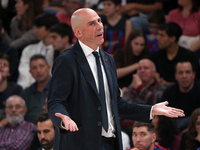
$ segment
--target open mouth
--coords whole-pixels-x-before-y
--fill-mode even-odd
[[[98,34],[97,37],[103,36],[102,35],[102,34]]]

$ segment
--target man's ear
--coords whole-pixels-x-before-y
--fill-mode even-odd
[[[74,30],[74,34],[79,40],[82,36],[82,34],[80,30],[78,29],[80,28],[75,28]]]
[[[156,133],[153,133],[152,136],[152,143],[155,143],[156,139]]]

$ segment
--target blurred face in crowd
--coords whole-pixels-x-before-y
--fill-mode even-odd
[[[1,75],[0,79],[4,78],[8,78],[6,77],[10,76],[9,67],[9,62],[5,59],[0,59],[0,77]]]
[[[120,9],[119,5],[116,6],[113,2],[108,0],[104,0],[103,3],[103,7],[104,5],[103,11],[105,15],[105,16],[109,17],[114,16],[117,12],[118,14],[119,7]]]
[[[54,50],[63,51],[65,49],[66,43],[70,43],[68,41],[69,37],[68,36],[62,37],[57,33],[55,32],[50,32],[50,37],[51,41],[50,39],[52,45],[53,45]]]
[[[44,40],[46,37],[47,39],[47,37],[49,34],[49,30],[47,30],[45,26],[36,27],[38,26],[35,27],[35,32],[38,39],[39,40]]]
[[[63,0],[62,5],[63,6],[65,11],[67,14],[72,15],[74,11],[80,8],[80,3],[78,2],[74,2],[74,0]]]
[[[43,148],[46,150],[49,150],[53,148],[53,142],[55,134],[55,132],[53,124],[51,120],[49,119],[47,120],[42,122],[38,122],[37,125],[37,135],[39,140],[42,147]]]
[[[148,59],[143,59],[139,61],[138,66],[137,73],[140,78],[141,79],[143,83],[148,84],[150,82],[154,81],[155,73],[156,73],[155,71],[155,67],[152,61]]]
[[[134,145],[135,148],[138,148],[138,150],[153,150],[154,148],[154,143],[156,139],[156,134],[154,133],[149,132],[146,126],[141,126],[143,127],[134,127],[133,129],[132,138]]]
[[[158,24],[156,23],[150,23],[149,21],[148,26],[148,28],[150,32],[151,33],[155,35],[159,34],[158,33]]]
[[[165,30],[160,30],[159,29],[157,38],[158,42],[158,45],[159,49],[165,49],[169,48],[172,44],[173,42],[174,44],[174,38],[173,37],[169,37]]]
[[[139,56],[141,54],[145,47],[145,41],[144,37],[140,36],[137,37],[131,41],[131,44],[133,53],[135,56]]]
[[[21,97],[16,96],[12,97],[6,102],[6,104],[5,110],[6,116],[7,118],[9,123],[13,125],[17,123],[19,123],[24,120],[24,117],[27,111],[27,107],[26,109],[24,101],[20,98]]]
[[[192,69],[192,66],[190,62],[179,62],[176,66],[176,70],[175,77],[179,85],[179,87],[182,92],[187,91],[191,89],[192,89],[192,88],[194,84],[195,73]]]
[[[30,72],[35,80],[37,81],[35,82],[45,82],[49,80],[50,76],[50,66],[46,63],[44,59],[37,59],[33,60],[30,64]]]
[[[192,0],[178,0],[177,2],[179,3],[177,4],[183,7],[188,6],[192,6]]]
[[[80,10],[73,15],[78,17],[73,17],[72,22],[72,27],[77,38],[86,45],[95,50],[104,42],[103,33],[103,25],[101,21],[101,19],[96,12],[91,9],[86,9],[86,8]]]
[[[28,4],[24,4],[23,0],[17,0],[15,6],[17,13],[18,16],[22,16],[28,8]]]

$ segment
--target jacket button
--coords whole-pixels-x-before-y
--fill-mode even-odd
[[[98,126],[101,126],[101,122],[98,122]]]
[[[98,106],[98,110],[101,110],[101,106]]]

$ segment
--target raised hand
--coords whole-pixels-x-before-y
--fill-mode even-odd
[[[68,130],[72,132],[78,131],[78,128],[76,124],[72,119],[67,116],[60,113],[55,113],[55,116],[60,117],[62,119],[62,123],[63,123],[66,130],[68,131]]]
[[[162,115],[172,118],[184,117],[185,115],[183,110],[167,106],[165,106],[169,104],[168,103],[167,101],[159,103],[158,103],[153,106],[152,110],[152,114],[153,116],[156,115]]]

